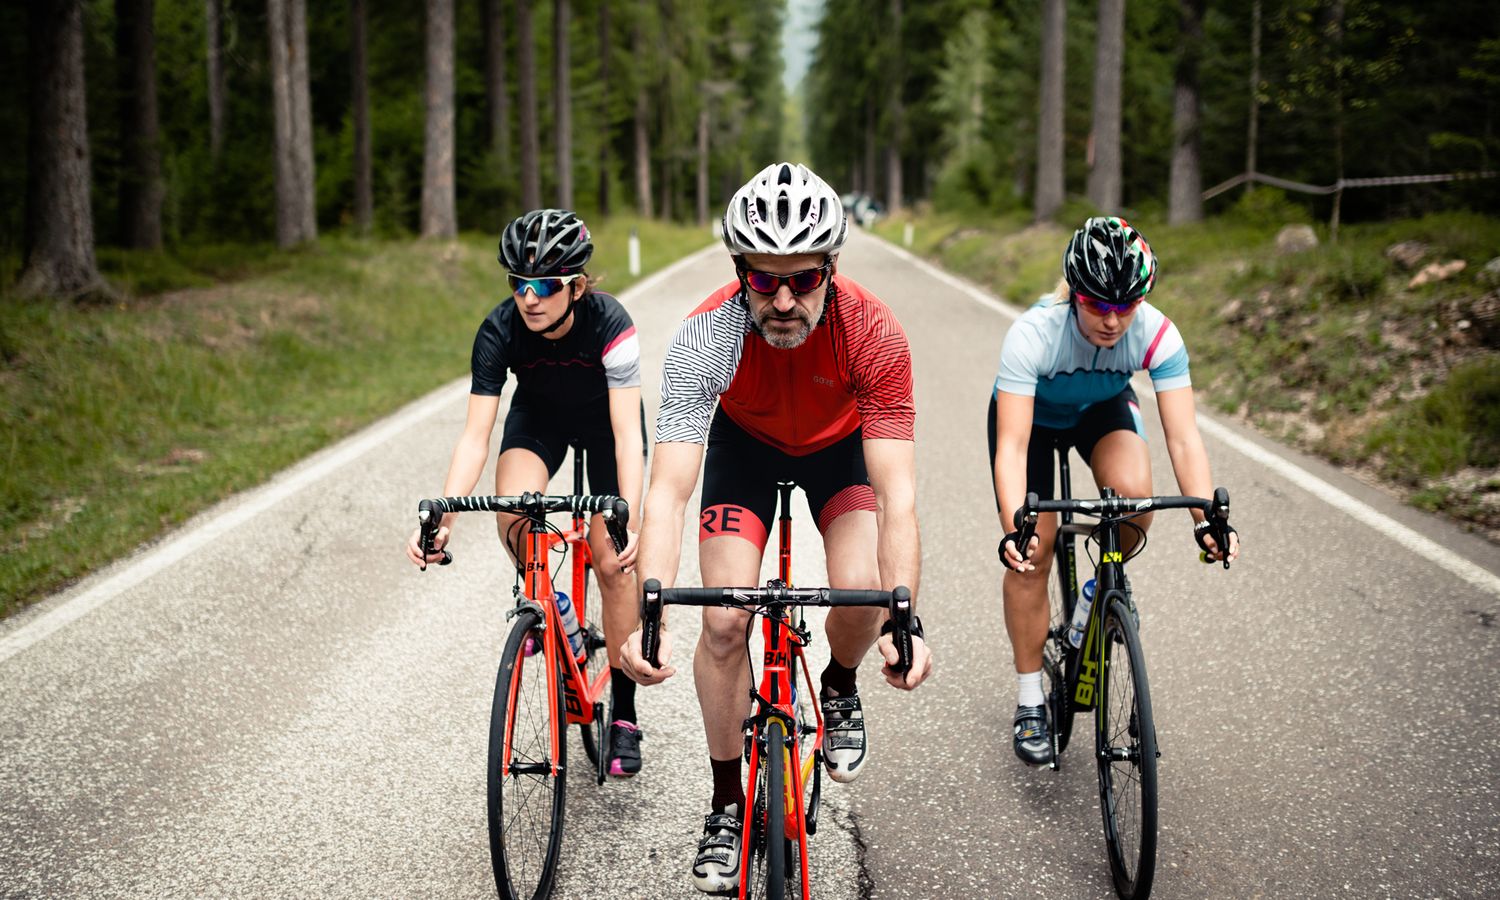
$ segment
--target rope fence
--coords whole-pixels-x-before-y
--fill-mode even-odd
[[[1328,195],[1349,188],[1396,186],[1493,178],[1499,173],[1491,171],[1479,172],[1398,176],[1366,178],[1343,178],[1331,185],[1321,186],[1292,181],[1257,172],[1242,173],[1202,192],[1202,199],[1207,200],[1248,182],[1256,182],[1286,190],[1318,195]]]

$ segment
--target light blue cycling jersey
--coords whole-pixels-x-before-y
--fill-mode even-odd
[[[1072,303],[1055,303],[1048,294],[1021,316],[1005,336],[994,391],[1034,397],[1033,424],[1058,430],[1074,426],[1090,405],[1112,398],[1126,388],[1133,372],[1147,370],[1158,393],[1191,385],[1187,351],[1177,327],[1158,309],[1143,300],[1125,334],[1111,349],[1091,345],[1081,333]]]

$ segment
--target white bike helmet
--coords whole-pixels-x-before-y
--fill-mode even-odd
[[[780,255],[836,253],[847,239],[847,221],[840,197],[829,185],[803,165],[783,162],[767,166],[734,194],[723,217],[723,240],[730,252],[736,256],[748,253]]]

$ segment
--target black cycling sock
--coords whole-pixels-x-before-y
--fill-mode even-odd
[[[637,715],[635,704],[635,695],[637,684],[618,668],[611,667],[612,713],[612,720],[618,720],[635,724]]]
[[[726,760],[710,759],[713,776],[714,790],[711,805],[715,812],[723,812],[730,806],[734,806],[743,815],[745,799],[741,777],[741,756]]]
[[[830,658],[829,664],[822,672],[821,679],[824,695],[832,695],[846,697],[856,693],[856,677],[857,669],[843,666],[834,659]]]

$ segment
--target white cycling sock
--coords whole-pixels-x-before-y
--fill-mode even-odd
[[[1041,670],[1030,673],[1018,673],[1018,706],[1040,706],[1044,704],[1044,697],[1041,687]]]

